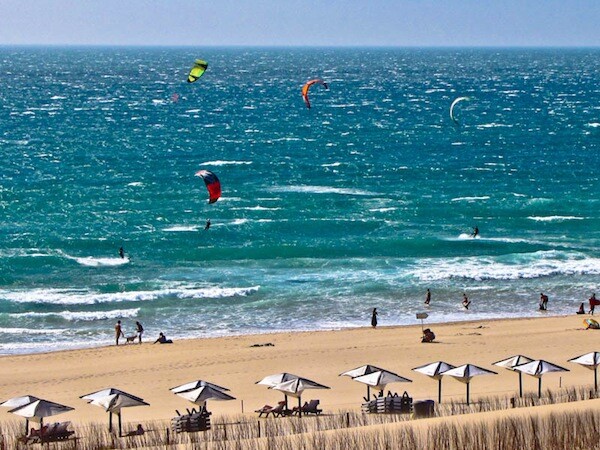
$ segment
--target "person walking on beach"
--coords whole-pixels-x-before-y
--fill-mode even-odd
[[[462,305],[463,305],[465,309],[469,309],[469,304],[470,306],[471,302],[466,295],[466,293],[463,293],[463,298]]]
[[[547,310],[548,296],[542,293],[540,293],[540,297],[539,308],[541,310]]]
[[[424,303],[425,305],[429,305],[431,300],[431,293],[429,288],[428,287],[426,294],[426,298]]]
[[[123,333],[121,324],[121,320],[118,320],[115,326],[115,332],[116,344],[118,347],[119,343],[119,338],[121,337],[125,337],[124,333]]]
[[[375,308],[373,308],[371,320],[371,324],[374,329],[376,327],[378,322],[377,321],[377,314],[378,316],[377,309]]]
[[[594,310],[596,305],[600,303],[600,301],[597,300],[596,297],[595,293],[593,293],[589,300],[590,309],[589,314],[594,315]]]
[[[143,343],[142,342],[142,336],[144,329],[142,325],[139,321],[136,321],[136,330],[139,344]]]

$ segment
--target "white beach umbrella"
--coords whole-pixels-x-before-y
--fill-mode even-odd
[[[112,417],[115,413],[118,417],[118,421],[119,437],[122,433],[122,424],[121,409],[126,407],[145,406],[150,406],[141,398],[133,395],[121,390],[114,388],[107,388],[79,397],[86,400],[87,400],[90,404],[104,408],[109,414],[109,431],[112,431]]]
[[[471,403],[470,402],[470,382],[472,378],[476,376],[487,375],[497,375],[497,373],[493,371],[485,369],[475,365],[469,364],[465,364],[446,371],[440,373],[440,375],[446,376],[450,376],[466,384],[466,394],[467,404]]]
[[[270,388],[278,384],[283,382],[292,380],[300,377],[296,375],[289,373],[280,373],[267,376],[254,384],[266,385]],[[285,407],[287,411],[288,405],[287,393],[284,397],[285,399]]]
[[[216,400],[223,401],[234,400],[236,398],[224,392],[209,385],[204,385],[192,390],[185,391],[179,392],[175,394],[187,400],[200,406],[205,406],[206,400]]]
[[[412,380],[403,377],[399,375],[389,371],[385,370],[379,370],[368,374],[353,378],[353,381],[356,381],[365,384],[369,387],[373,387],[383,392],[387,384],[398,382],[412,382]],[[369,396],[369,390],[368,393]]]
[[[176,394],[182,392],[194,390],[204,386],[209,386],[220,391],[229,391],[229,389],[215,384],[213,383],[202,380],[198,380],[190,382],[169,389]]]
[[[0,406],[14,409],[19,407],[24,406],[34,401],[39,400],[39,398],[31,395],[26,395],[24,396],[14,397],[5,401],[0,404]],[[27,418],[25,426],[25,435],[28,431],[28,427],[29,421]]]
[[[557,372],[564,372],[569,370],[567,369],[544,360],[535,360],[528,363],[517,366],[513,369],[520,372],[525,373],[534,377],[538,378],[538,397],[541,398],[542,386],[542,376],[548,373]]]
[[[377,371],[381,371],[385,369],[383,369],[373,365],[367,364],[345,372],[338,375],[341,376],[347,376],[353,378],[360,377],[358,376],[366,375]],[[367,401],[370,396],[370,387],[371,386],[367,385]]]
[[[40,434],[43,427],[43,418],[60,414],[74,410],[74,408],[53,402],[41,399],[38,399],[32,402],[15,408],[8,412],[24,417],[29,421],[29,420],[40,423]]]
[[[598,389],[597,368],[600,364],[600,352],[591,352],[569,360],[571,362],[579,364],[591,370],[594,370],[594,381],[595,391],[599,390]]]
[[[298,404],[299,408],[298,412],[300,418],[302,413],[301,404],[301,396],[304,390],[311,389],[331,389],[326,386],[308,379],[301,377],[297,377],[297,378],[287,381],[282,382],[270,387],[272,389],[280,391],[287,395],[290,395],[294,397],[298,398]]]
[[[519,396],[521,397],[523,396],[522,383],[522,372],[515,370],[515,367],[524,364],[531,362],[533,359],[523,355],[516,355],[492,364],[510,370],[519,374]]]
[[[414,368],[412,370],[428,376],[433,379],[438,381],[438,403],[442,403],[442,381],[443,375],[442,373],[456,367],[443,361],[438,361],[431,363],[425,365]]]
[[[13,408],[13,409],[21,406],[24,406],[34,401],[39,400],[39,398],[31,395],[26,395],[24,396],[14,397],[5,401],[0,404],[0,406],[4,407]]]

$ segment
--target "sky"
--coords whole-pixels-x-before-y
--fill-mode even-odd
[[[0,45],[118,45],[171,46],[389,46],[412,47],[600,47],[600,0],[265,0],[0,0]]]

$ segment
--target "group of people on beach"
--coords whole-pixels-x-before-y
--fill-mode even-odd
[[[588,301],[589,303],[589,312],[587,312],[591,315],[594,315],[595,306],[600,304],[600,300],[597,299],[595,293],[592,293],[592,294]],[[585,314],[584,303],[582,302],[577,312],[577,314]]]
[[[115,326],[115,336],[116,344],[118,347],[120,338],[125,338],[127,342],[133,343],[136,338],[138,339],[138,343],[142,345],[142,337],[144,330],[142,324],[138,321],[135,322],[135,326],[136,334],[129,336],[125,336],[123,331],[122,324],[121,320],[118,320]],[[172,339],[167,339],[163,332],[160,332],[157,340],[153,343],[166,344],[173,343]]]

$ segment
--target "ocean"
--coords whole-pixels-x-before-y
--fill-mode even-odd
[[[600,285],[600,49],[218,48],[0,47],[0,212],[0,354],[18,354],[113,344],[115,321],[122,320],[126,334],[133,333],[135,320],[144,324],[147,340],[154,340],[162,330],[171,339],[369,326],[372,307],[378,307],[380,325],[420,324],[415,313],[428,312],[425,323],[572,314]],[[224,192],[217,202],[209,205],[206,185],[194,174],[202,168],[218,175]],[[186,83],[187,75],[197,57],[208,61],[208,70],[196,83]],[[303,83],[320,77],[330,86],[312,85],[309,110],[300,95]],[[549,296],[548,312],[537,311],[541,291]],[[448,114],[452,101],[461,96],[470,97],[454,106],[455,123]],[[468,311],[461,306],[463,292],[473,301]],[[433,292],[430,307],[423,306],[427,287]],[[481,235],[473,239],[469,234],[476,225]]]

